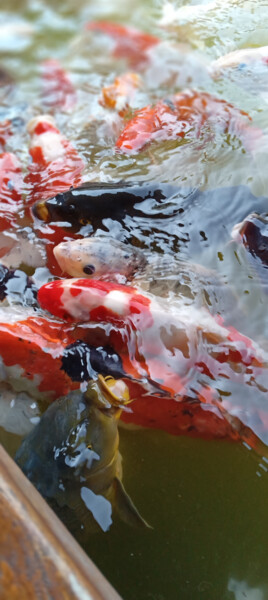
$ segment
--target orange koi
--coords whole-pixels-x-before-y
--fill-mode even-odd
[[[114,40],[115,44],[113,55],[116,58],[127,60],[128,64],[133,68],[141,68],[145,66],[148,61],[147,51],[153,46],[159,43],[159,39],[155,36],[139,31],[134,28],[121,25],[116,23],[105,21],[93,21],[86,24],[86,29],[103,33],[108,35]]]
[[[250,130],[249,125],[243,117],[249,121],[253,120],[248,114],[229,103],[204,92],[186,91],[172,96],[170,100],[161,100],[155,106],[149,105],[137,111],[133,118],[128,121],[116,142],[116,149],[127,154],[131,154],[139,152],[148,144],[154,141],[174,140],[178,138],[185,139],[200,138],[204,125],[208,125],[212,130],[239,136],[245,145],[255,137]]]
[[[135,94],[137,90],[141,85],[141,77],[136,73],[132,73],[130,72],[116,78],[113,84],[102,89],[102,96],[99,103],[108,108],[114,109],[118,112],[120,116],[124,116],[129,107],[129,105]]]

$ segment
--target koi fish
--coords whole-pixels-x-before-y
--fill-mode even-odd
[[[205,340],[208,344],[217,344],[217,354],[221,357],[220,349],[227,357],[220,359],[228,361],[231,355],[231,361],[247,365],[254,364],[261,367],[263,363],[263,358],[257,359],[254,353],[254,345],[252,341],[237,333],[229,327],[225,327],[219,318],[215,319],[205,310],[197,310],[184,304],[173,306],[150,295],[142,293],[138,288],[92,279],[66,279],[51,282],[44,285],[38,290],[38,300],[41,307],[59,318],[75,322],[105,322],[119,324],[126,323],[131,324],[132,329],[137,332],[144,332],[143,347],[145,351],[145,341],[151,353],[161,356],[160,350],[165,348],[171,350],[180,349],[184,357],[190,359],[185,361],[184,367],[188,369],[199,355],[196,345]],[[232,347],[232,343],[239,340],[246,347],[244,353]],[[157,328],[163,329],[161,335],[157,343]],[[215,371],[211,375],[216,375],[219,367],[215,366]],[[193,352],[192,356],[188,355],[190,346]],[[210,368],[213,370],[213,361]]]
[[[60,227],[66,227],[66,235],[70,230],[70,237],[74,238],[74,231],[79,232],[82,226],[80,237],[95,234],[111,238],[115,237],[115,226],[117,240],[128,243],[128,249],[134,245],[150,251],[180,256],[183,260],[200,256],[207,247],[217,247],[230,241],[230,234],[234,223],[242,220],[252,209],[261,213],[267,209],[267,197],[255,197],[247,186],[235,186],[203,191],[193,188],[150,182],[124,182],[116,184],[97,184],[89,183],[44,201],[40,201],[33,206],[32,212],[39,220],[39,227],[45,227],[46,223],[52,228],[51,222],[60,222]],[[54,246],[64,240],[54,238],[53,242]],[[58,266],[57,276],[63,276]],[[153,235],[148,237],[148,231],[152,231]],[[159,271],[156,276],[160,279]]]
[[[109,278],[110,281],[119,278],[126,280],[132,279],[136,271],[140,271],[147,263],[144,252],[114,239],[106,237],[91,237],[72,241],[63,242],[53,248],[54,255],[62,271],[73,277],[90,277],[93,275],[97,278]]]
[[[49,197],[53,194],[56,186],[59,192],[66,190],[72,185],[77,185],[81,182],[84,166],[84,162],[74,147],[60,132],[56,127],[54,119],[49,115],[42,115],[32,119],[28,124],[28,130],[31,139],[29,151],[32,159],[32,163],[29,168],[29,173],[25,180],[30,188],[30,194],[32,201]]]
[[[147,208],[147,203],[151,202],[152,207],[155,203],[160,206],[164,205],[166,199],[176,194],[178,187],[167,184],[147,182],[92,183],[88,182],[52,197],[46,200],[42,200],[36,203],[33,208],[33,215],[45,222],[55,221],[59,220],[74,226],[90,224],[99,224],[105,218],[121,219],[127,214],[133,216],[142,214],[142,210]]]
[[[93,21],[86,24],[86,30],[97,31],[106,34],[114,40],[115,44],[113,52],[113,57],[126,60],[132,68],[142,68],[148,62],[148,58],[147,54],[148,50],[159,42],[159,39],[155,36],[137,30],[131,27],[127,27],[116,23],[105,21]]]
[[[54,192],[56,187],[57,191],[61,192],[68,189],[72,185],[78,185],[82,179],[82,172],[84,168],[84,162],[74,147],[60,132],[56,127],[54,119],[48,115],[44,115],[32,119],[28,124],[28,128],[31,138],[30,154],[32,158],[32,163],[29,168],[29,172],[25,179],[26,184],[29,186],[29,194],[25,208],[26,215],[29,211],[30,207],[34,201],[50,197]],[[63,240],[67,233],[57,225],[49,227],[43,226],[35,222],[34,226],[38,233],[39,237],[45,238],[46,242],[47,260],[47,267],[55,274],[57,274],[57,265],[55,262],[53,254],[53,245]]]
[[[218,129],[222,133],[228,132],[241,138],[243,143],[247,143],[247,138],[254,137],[246,121],[241,117],[246,117],[248,121],[252,120],[247,113],[235,107],[229,103],[204,92],[188,91],[179,93],[167,100],[160,101],[154,105],[149,105],[137,111],[135,115],[128,121],[116,142],[116,149],[128,154],[136,153],[140,151],[148,144],[154,141],[160,141],[182,139],[200,138],[204,124],[209,125],[212,130]]]
[[[216,78],[220,76],[226,69],[231,69],[235,68],[239,70],[243,70],[247,66],[249,66],[255,63],[263,63],[264,65],[268,65],[268,46],[262,46],[264,47],[252,48],[245,48],[236,50],[225,55],[212,62],[210,66],[210,72],[212,76]]]
[[[220,279],[214,271],[207,269],[201,265],[179,259],[170,254],[162,255],[155,253],[149,253],[133,246],[108,237],[93,236],[88,238],[63,242],[53,248],[54,255],[63,272],[73,277],[83,277],[100,279],[120,283],[132,281],[144,290],[162,297],[184,299],[185,302],[207,307],[210,312],[224,314],[236,311],[237,300],[232,292]]]
[[[58,513],[61,508],[68,507],[84,525],[88,531],[90,520],[94,520],[103,531],[107,531],[113,523],[112,515],[113,509],[118,510],[119,514],[128,524],[140,527],[148,526],[137,510],[124,489],[122,482],[122,460],[119,451],[118,419],[124,404],[128,402],[127,389],[123,382],[116,381],[111,378],[106,381],[99,377],[98,381],[90,383],[86,394],[75,392],[56,400],[42,416],[39,423],[29,435],[25,438],[15,456],[16,461],[26,475],[49,502],[53,501],[53,506]]]
[[[234,226],[232,232],[232,238],[238,243],[243,245],[247,252],[254,270],[260,278],[261,283],[267,286],[268,249],[268,214],[262,214],[252,213],[246,217],[243,221]]]
[[[7,152],[0,154],[0,232],[8,228],[16,226],[18,212],[22,209],[22,199],[21,195],[22,189],[22,182],[23,184],[21,166],[19,161],[13,153]]]
[[[60,109],[68,112],[76,105],[76,92],[68,75],[56,59],[49,59],[43,62],[42,67],[43,90],[42,99],[43,104],[48,107],[54,109]]]
[[[114,82],[110,85],[102,89],[102,96],[99,103],[105,107],[114,109],[118,112],[120,116],[124,116],[128,109],[131,101],[135,95],[137,89],[141,87],[141,80],[140,76],[136,73],[128,72],[116,78]]]
[[[230,427],[241,437],[256,448],[267,442],[267,432],[261,419],[261,430],[256,422],[256,414],[263,412],[263,396],[268,390],[268,379],[265,387],[265,375],[268,363],[264,351],[248,338],[229,326],[225,326],[219,318],[215,319],[207,311],[182,304],[180,308],[143,294],[136,288],[95,280],[72,279],[52,282],[41,287],[38,296],[41,307],[62,319],[89,322],[88,335],[90,334],[90,321],[95,332],[95,323],[109,324],[110,329],[106,330],[107,340],[120,355],[125,373],[140,382],[140,391],[135,390],[134,397],[138,399],[131,405],[131,414],[123,418],[129,422],[136,422],[136,404],[138,413],[137,423],[154,426],[181,433],[180,418],[172,423],[173,413],[182,415],[181,407],[176,408],[182,401],[203,406],[203,410],[211,410],[215,415],[209,422],[207,434],[210,426],[221,418],[229,424],[222,427],[227,438]],[[243,391],[243,399],[237,415],[237,406],[225,391],[229,381]],[[151,382],[155,388],[150,392],[144,391],[143,381]],[[159,396],[155,403],[149,399],[157,397],[155,390],[158,386]],[[143,414],[141,399],[146,397]],[[198,417],[203,421],[201,410],[197,410]],[[253,392],[255,399],[254,409],[251,402]],[[137,385],[132,381],[129,387]],[[164,425],[160,422],[162,413]],[[189,420],[194,422],[194,416]],[[156,405],[156,417],[154,411]]]
[[[82,383],[97,378],[98,374],[111,376],[117,378],[127,377],[127,375],[123,368],[121,357],[109,346],[101,346],[95,347],[81,340],[77,340],[66,346],[63,352],[62,359],[62,370],[74,381],[78,381]]]
[[[42,400],[52,400],[73,390],[78,388],[81,383],[97,378],[98,374],[106,375],[111,373],[120,378],[125,375],[121,360],[117,353],[108,346],[96,346],[87,344],[84,340],[86,333],[83,329],[64,324],[54,319],[41,317],[32,309],[28,308],[23,310],[18,306],[12,306],[12,312],[8,306],[0,307],[0,337],[1,377],[17,391],[29,392],[34,398]]]

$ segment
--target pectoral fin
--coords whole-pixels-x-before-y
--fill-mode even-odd
[[[127,493],[121,481],[116,477],[115,477],[112,484],[114,495],[114,506],[117,511],[124,522],[135,527],[146,527],[152,529],[152,528],[143,518],[140,514]]]

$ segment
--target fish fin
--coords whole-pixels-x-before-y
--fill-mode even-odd
[[[152,529],[151,525],[148,524],[143,518],[138,511],[125,489],[122,482],[116,477],[115,477],[112,485],[114,494],[115,504],[116,509],[123,521],[130,525],[137,527],[146,527]]]

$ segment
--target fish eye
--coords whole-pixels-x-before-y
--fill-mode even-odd
[[[85,268],[84,266],[83,270],[85,274],[89,274],[90,275],[94,273],[95,271],[96,270],[94,265],[85,265]]]
[[[87,450],[88,449],[92,450],[92,444],[88,444],[87,446]]]

